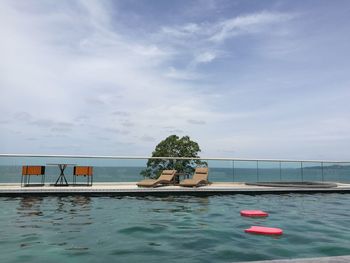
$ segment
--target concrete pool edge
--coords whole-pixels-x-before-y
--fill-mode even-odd
[[[284,187],[248,186],[243,183],[213,183],[207,186],[196,188],[188,188],[176,186],[166,186],[154,188],[141,188],[137,187],[135,182],[129,182],[127,183],[96,183],[92,186],[70,186],[58,187],[46,185],[39,187],[29,186],[31,187],[21,187],[20,184],[0,184],[0,196],[12,196],[35,195],[81,195],[102,196],[106,195],[125,196],[141,196],[154,195],[158,196],[171,195],[199,195],[197,196],[245,194],[251,195],[272,194],[307,193],[305,194],[322,193],[350,193],[350,184],[345,184],[337,183],[337,187],[331,188],[306,188]]]
[[[346,263],[350,262],[350,255],[345,255],[347,256],[339,256],[325,257],[311,258],[291,259],[270,260],[258,261],[250,261],[248,262],[255,263]],[[240,262],[243,263],[247,263],[245,260],[244,262]]]

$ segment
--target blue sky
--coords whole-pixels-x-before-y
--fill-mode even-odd
[[[85,154],[148,156],[158,142],[171,134],[188,135],[200,144],[203,156],[210,157],[280,158],[303,159],[350,159],[350,50],[350,1],[344,1],[135,1],[0,1],[0,91],[0,120],[1,152],[13,153]]]

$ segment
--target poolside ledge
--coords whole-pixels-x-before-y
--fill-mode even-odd
[[[188,188],[177,186],[166,186],[154,188],[138,188],[135,182],[128,182],[126,183],[94,183],[93,186],[64,186],[60,187],[48,185],[38,187],[36,186],[22,187],[18,184],[4,183],[0,185],[0,196],[42,195],[73,195],[77,194],[82,195],[127,195],[134,196],[157,195],[205,195],[228,194],[273,194],[296,193],[350,193],[350,184],[337,183],[337,187],[331,188],[308,188],[286,187],[277,187],[257,186],[247,185],[243,183],[231,183],[215,182],[209,185],[196,188]]]
[[[327,257],[313,258],[295,259],[277,260],[257,261],[248,261],[251,263],[346,263],[350,262],[350,256],[335,256],[333,257]]]

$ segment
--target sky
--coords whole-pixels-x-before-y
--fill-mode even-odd
[[[160,141],[173,134],[180,136],[188,135],[200,145],[202,157],[350,160],[350,2],[346,0],[325,1],[223,0],[191,0],[164,1],[160,0],[82,1],[25,1],[1,0],[0,8],[0,153],[63,154],[149,156]]]

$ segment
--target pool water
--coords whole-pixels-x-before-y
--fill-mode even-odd
[[[88,197],[84,196],[0,198],[1,205],[0,224],[0,253],[2,262],[220,262],[230,262],[288,258],[314,257],[344,255],[350,254],[350,195],[342,194],[288,194],[284,195],[233,195],[202,197],[182,196],[156,197]],[[284,232],[283,236],[277,237],[247,234],[243,230],[253,225],[258,225],[282,228]],[[239,212],[244,209],[259,209],[269,212],[269,218],[249,218],[241,217]]]

